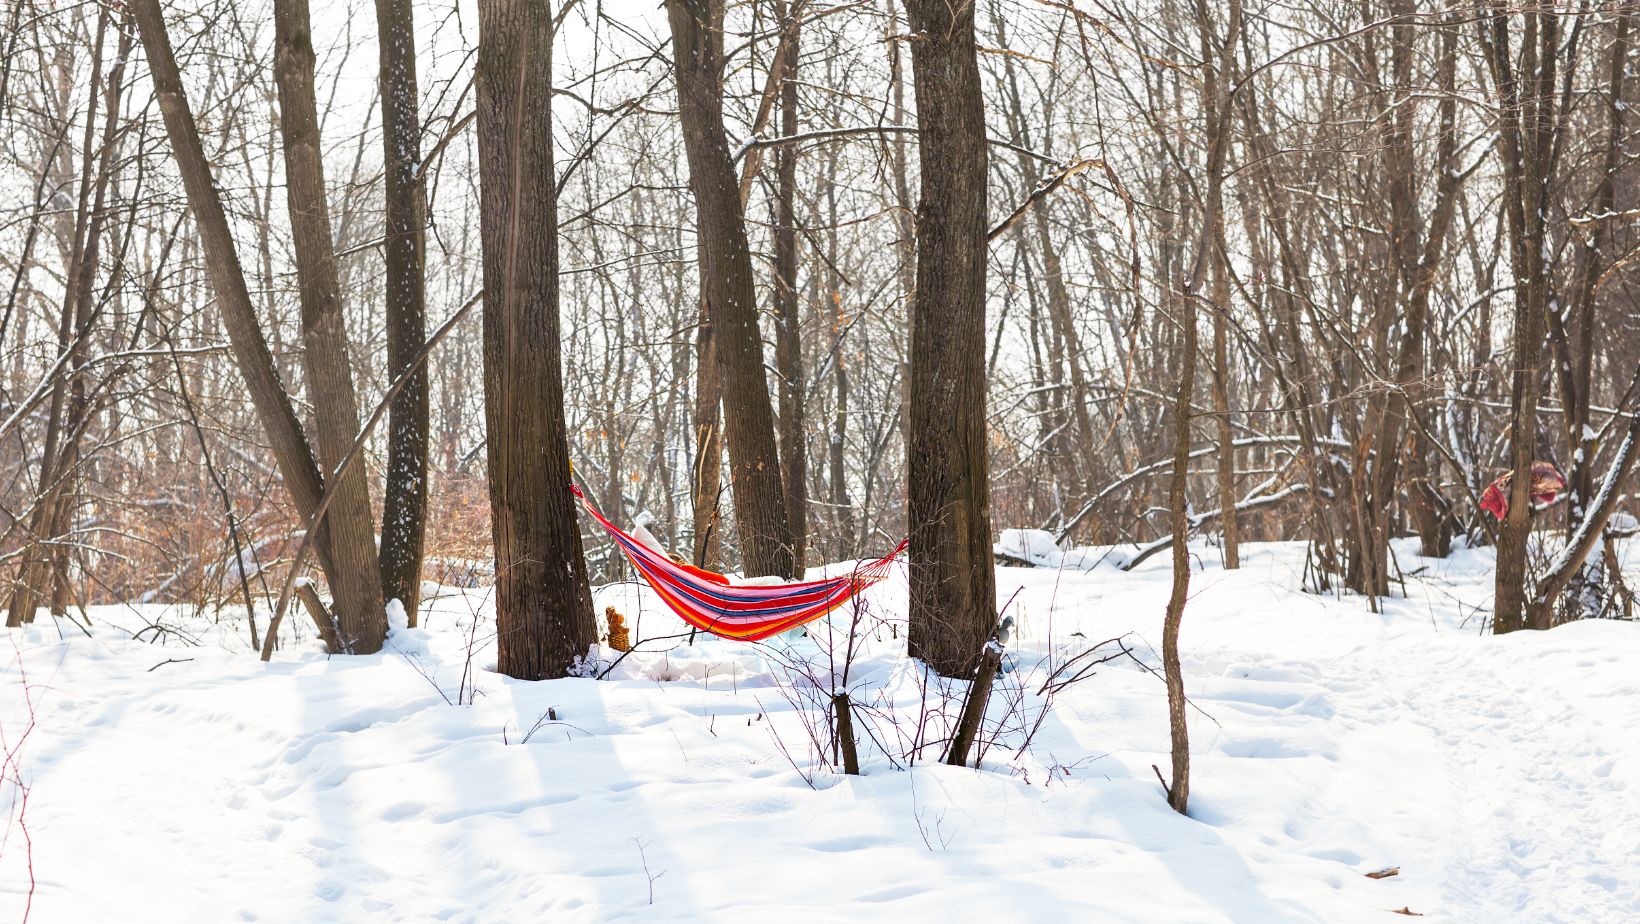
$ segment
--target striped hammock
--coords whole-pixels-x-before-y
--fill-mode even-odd
[[[742,641],[757,641],[820,619],[864,589],[887,577],[893,559],[906,548],[906,540],[886,557],[864,564],[847,574],[821,580],[762,586],[733,586],[725,576],[677,562],[617,527],[598,512],[578,486],[571,484],[571,490],[581,501],[584,508],[610,535],[648,584],[676,614],[691,626],[724,638]]]

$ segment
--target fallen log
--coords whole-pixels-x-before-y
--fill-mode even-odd
[[[1309,485],[1302,483],[1295,483],[1275,493],[1246,498],[1234,506],[1234,510],[1239,513],[1274,505],[1297,495],[1310,492]],[[1150,557],[1173,546],[1173,536],[1169,534],[1139,548],[1138,552],[1120,568],[1124,571],[1131,571]],[[1213,509],[1190,518],[1189,532],[1195,533],[1203,526],[1219,518],[1222,514],[1222,509]]]

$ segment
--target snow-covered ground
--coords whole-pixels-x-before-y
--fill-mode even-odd
[[[981,770],[940,766],[937,752],[961,690],[925,677],[904,656],[904,576],[898,573],[810,638],[753,647],[712,640],[651,640],[604,678],[522,683],[494,674],[493,624],[483,590],[447,591],[379,657],[330,658],[299,644],[260,664],[237,617],[154,607],[93,609],[91,633],[47,619],[0,642],[0,727],[10,759],[0,805],[10,809],[0,848],[0,921],[20,920],[32,887],[32,922],[331,921],[1395,921],[1403,908],[1435,921],[1640,921],[1640,625],[1597,621],[1495,639],[1478,633],[1490,595],[1489,550],[1426,563],[1399,546],[1409,593],[1373,615],[1362,600],[1301,593],[1299,545],[1248,546],[1241,572],[1224,572],[1204,545],[1183,632],[1194,763],[1190,819],[1168,810],[1153,766],[1168,767],[1164,685],[1154,673],[1169,563],[1160,555],[1134,572],[1001,568],[999,598],[1016,618],[1014,667],[993,693]],[[865,773],[851,778],[832,771],[825,702],[856,616],[858,651],[849,672]],[[683,630],[645,591],[621,584],[599,590],[598,609],[615,604],[646,640]],[[1116,637],[1133,651],[1050,695],[1040,692],[1054,669],[1064,681],[1095,655],[1069,659]]]

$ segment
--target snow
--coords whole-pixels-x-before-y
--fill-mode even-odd
[[[227,581],[237,582],[254,578],[262,572],[259,556],[268,554],[268,548],[278,540],[269,539],[243,549],[235,556],[231,556],[226,562],[211,565],[206,568],[206,576],[215,579],[220,575],[225,575]]]
[[[1059,567],[1063,555],[1050,531],[1034,529],[1006,529],[1001,531],[998,542],[994,546],[994,552],[1040,567]]]
[[[616,605],[645,651],[595,650],[606,678],[524,683],[496,675],[489,590],[442,588],[410,630],[400,607],[382,655],[328,658],[308,644],[286,644],[268,665],[256,661],[242,625],[157,606],[92,608],[90,636],[48,617],[9,635],[0,691],[8,818],[0,855],[0,920],[19,920],[34,870],[31,922],[620,920],[1305,922],[1396,921],[1402,907],[1433,921],[1620,921],[1640,918],[1640,626],[1599,620],[1496,638],[1479,632],[1490,600],[1491,549],[1427,561],[1398,541],[1409,592],[1372,614],[1362,600],[1301,593],[1302,545],[1243,544],[1243,569],[1226,573],[1201,545],[1183,632],[1193,758],[1191,818],[1170,812],[1151,766],[1168,767],[1165,688],[1153,672],[1170,572],[1161,556],[1132,571],[999,568],[999,602],[1007,602],[1016,670],[995,683],[980,769],[946,767],[916,741],[919,718],[937,740],[959,706],[963,686],[928,677],[904,656],[906,585],[901,571],[802,637],[753,646],[695,638],[645,590],[628,583],[597,589],[597,611]],[[833,772],[822,705],[845,661],[851,625],[858,651],[848,672],[864,776]],[[1142,664],[1122,656],[1050,697],[1038,693],[1049,673],[1104,640],[1120,638]]]
[[[1102,564],[1119,567],[1125,564],[1129,555],[1113,547],[1077,547],[1062,551],[1051,532],[1037,529],[1005,529],[1000,532],[998,541],[993,546],[994,553],[1013,562],[1027,562],[1038,568],[1062,568],[1072,570],[1089,570]]]

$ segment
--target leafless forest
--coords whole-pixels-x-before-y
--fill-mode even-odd
[[[705,568],[791,576],[819,562],[874,557],[911,535],[911,652],[947,674],[969,670],[995,620],[991,546],[1000,527],[1040,527],[1065,543],[1118,546],[1122,562],[1173,555],[1172,659],[1188,590],[1186,535],[1212,537],[1227,568],[1245,541],[1308,542],[1307,590],[1379,599],[1400,593],[1391,537],[1417,534],[1427,555],[1464,543],[1498,545],[1496,632],[1629,611],[1628,589],[1605,566],[1635,453],[1640,357],[1636,320],[1635,3],[1573,2],[982,0],[956,7],[930,0],[704,0],[343,4],[10,0],[0,34],[0,582],[10,625],[103,603],[185,603],[207,611],[253,604],[252,642],[268,649],[298,628],[348,652],[379,649],[393,598],[415,616],[421,580],[495,583],[504,673],[556,677],[598,633],[587,589],[626,567],[567,492],[571,469],[600,508],[626,523],[641,517],[666,546]],[[1551,505],[1532,504],[1533,462],[1552,462],[1566,483]],[[1515,471],[1501,519],[1480,508],[1486,485]],[[1540,554],[1533,531],[1566,536]]]

